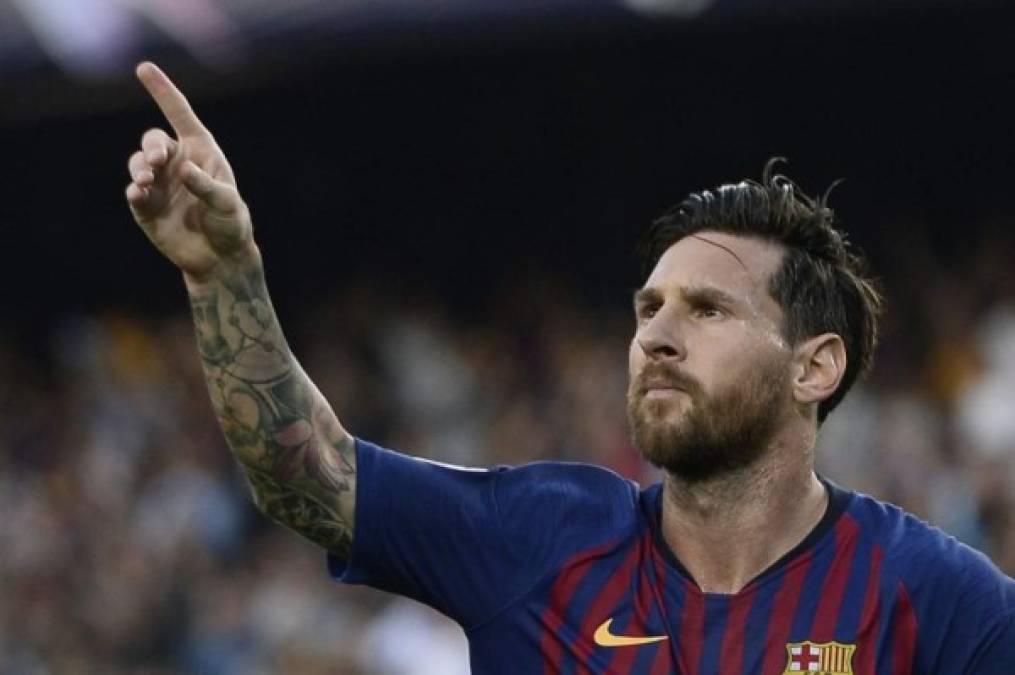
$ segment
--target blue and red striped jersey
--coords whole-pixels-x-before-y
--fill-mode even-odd
[[[675,558],[660,534],[662,486],[641,487],[605,469],[585,464],[545,462],[486,470],[469,470],[416,459],[357,440],[358,473],[355,536],[348,560],[329,557],[330,574],[344,582],[365,584],[424,602],[460,623],[469,640],[471,669],[478,674],[558,673],[733,674],[1010,674],[1015,673],[1015,582],[997,569],[985,556],[893,506],[825,482],[831,498],[825,516],[803,542],[734,595],[703,593]]]

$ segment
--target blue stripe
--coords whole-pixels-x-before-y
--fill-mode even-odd
[[[670,640],[659,642],[659,649],[666,649],[669,653],[669,663],[675,663],[678,646],[679,619],[686,596],[686,592],[681,575],[664,563],[658,567],[652,557],[648,556],[646,560],[648,577],[653,589],[653,621],[658,621],[659,634],[669,634]],[[671,606],[680,608],[676,615],[678,622],[674,625],[670,610]],[[648,661],[645,672],[635,668],[634,673],[647,672],[658,650],[653,650],[653,659]],[[638,664],[643,662],[645,658],[639,657]],[[664,576],[659,578],[660,566]],[[675,589],[669,588],[676,581]]]
[[[894,636],[894,626],[900,607],[896,596],[897,590],[889,597],[883,597],[881,590],[886,587],[882,584],[878,594],[879,614],[879,624],[876,659],[876,672],[892,673],[892,663],[895,653]],[[882,573],[884,566],[882,561]]]
[[[838,532],[833,530],[834,545],[821,545],[814,553],[810,567],[803,583],[789,637],[789,642],[798,642],[810,639],[810,631],[821,597],[821,593],[828,573],[839,547]]]
[[[674,653],[678,653],[680,648],[680,621],[684,614],[684,607],[687,603],[687,592],[686,581],[673,569],[666,567],[666,586],[663,590],[663,601],[666,605],[665,609],[666,613],[664,620],[666,624],[666,630],[672,638]]]
[[[596,598],[616,571],[624,558],[629,552],[629,547],[622,547],[613,551],[605,557],[593,562],[574,594],[564,613],[565,619],[560,631],[567,631],[564,636],[565,648],[562,656],[560,674],[575,673],[578,666],[573,647],[579,637],[578,633]],[[592,636],[584,636],[591,641]]]
[[[871,570],[872,552],[872,545],[860,533],[857,544],[835,630],[834,640],[849,644],[855,644],[857,631],[859,627],[867,585]]]
[[[648,673],[659,649],[670,650],[670,639],[651,646],[638,647],[639,652],[630,672],[632,674]],[[666,633],[657,603],[653,601],[651,610],[647,618],[646,634],[659,635]]]
[[[664,567],[665,573],[663,594],[664,609],[664,620],[666,631],[672,638],[668,641],[669,647],[675,661],[680,648],[679,640],[681,621],[686,604],[687,594],[687,583],[683,576],[669,567]],[[655,568],[651,571],[655,574]]]
[[[781,566],[779,570],[759,587],[753,604],[749,613],[745,627],[743,661],[743,675],[755,675],[761,672],[764,664],[765,648],[765,641],[773,608],[775,596],[785,581],[785,566]]]
[[[700,663],[697,669],[698,673],[717,673],[719,668],[721,655],[720,651],[727,622],[729,617],[730,601],[730,596],[707,594],[705,598],[705,640],[703,646]]]
[[[650,672],[651,667],[660,649],[665,650],[669,649],[666,641],[652,645],[641,647],[638,656],[633,665],[629,675],[636,675]]]

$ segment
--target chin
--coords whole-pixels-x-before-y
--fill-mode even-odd
[[[643,400],[640,405],[643,424],[654,426],[666,427],[665,432],[671,434],[679,430],[673,427],[677,427],[687,415],[690,409],[690,403],[684,396],[677,399]],[[654,429],[653,433],[664,432],[664,428]]]

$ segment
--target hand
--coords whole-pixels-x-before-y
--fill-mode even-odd
[[[180,269],[188,280],[199,283],[215,276],[226,265],[260,259],[252,235],[252,225],[247,207],[239,195],[233,173],[225,157],[212,136],[195,114],[184,96],[161,70],[149,61],[137,66],[136,75],[159,107],[175,133],[175,138],[160,129],[149,129],[141,138],[141,149],[130,157],[128,166],[132,182],[127,187],[125,193],[134,218],[154,245]]]

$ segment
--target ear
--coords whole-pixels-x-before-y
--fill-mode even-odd
[[[838,334],[827,333],[812,338],[800,344],[796,350],[794,377],[791,383],[795,400],[802,404],[820,403],[830,397],[837,389],[845,373],[847,359],[843,340]]]

